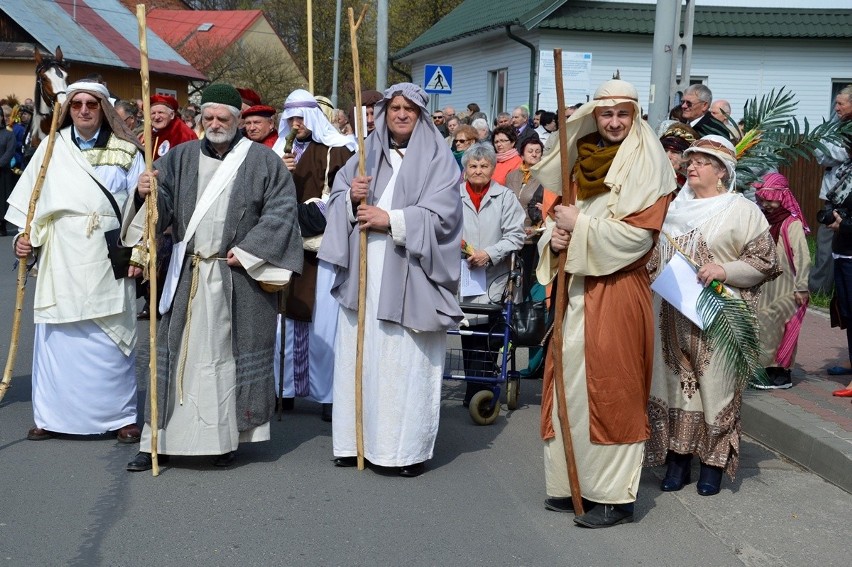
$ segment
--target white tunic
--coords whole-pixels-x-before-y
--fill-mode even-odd
[[[397,324],[377,320],[377,302],[380,292],[385,251],[390,237],[383,233],[372,232],[368,235],[367,274],[367,293],[364,340],[364,364],[362,380],[364,453],[367,460],[379,466],[400,467],[422,462],[432,458],[439,421],[442,376],[446,345],[446,332],[417,332]],[[358,312],[341,307],[339,315],[335,344],[333,430],[333,452],[336,457],[356,456],[354,385]],[[376,207],[390,211],[396,179],[402,160],[396,153],[391,153],[391,162],[394,172]]]
[[[111,206],[91,176],[95,175],[121,206],[127,198],[144,166],[141,154],[126,142],[111,140],[125,151],[121,164],[91,165],[71,140],[73,133],[70,126],[59,133],[31,228],[31,242],[40,249],[39,271],[34,300],[35,337],[33,354],[32,389],[34,420],[36,427],[59,433],[86,435],[113,431],[137,422],[137,387],[135,371],[136,323],[133,314],[134,295],[132,280],[116,282],[106,256],[103,232],[119,225]],[[27,168],[9,200],[8,221],[22,227],[25,223],[27,206],[47,144],[43,144],[33,157],[33,167]]]
[[[320,260],[317,271],[315,300],[311,322],[308,325],[308,384],[309,390],[307,398],[318,403],[332,403],[333,396],[332,391],[334,368],[334,343],[337,324],[339,305],[331,295],[331,290],[334,280],[334,269],[326,262]],[[279,314],[276,335],[274,365],[275,387],[276,396],[281,391],[286,399],[295,397],[294,371],[293,359],[294,345],[294,321],[288,318],[285,322],[285,338],[284,381],[283,392],[280,388],[281,360],[280,356],[281,336],[281,318]]]

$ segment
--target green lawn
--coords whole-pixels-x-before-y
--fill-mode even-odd
[[[810,305],[817,307],[828,308],[832,296],[822,293],[811,294]],[[812,261],[814,260],[816,245],[816,239],[812,236],[807,236],[808,244]]]

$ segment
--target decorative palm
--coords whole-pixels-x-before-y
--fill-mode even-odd
[[[704,323],[704,333],[712,349],[718,353],[725,372],[735,376],[737,389],[743,389],[751,382],[768,383],[768,377],[764,368],[759,365],[760,344],[758,332],[758,322],[754,312],[743,299],[735,297],[719,282],[714,281],[700,293],[696,308]]]
[[[852,136],[852,121],[824,121],[812,129],[806,117],[802,128],[794,115],[798,102],[792,92],[783,87],[777,91],[773,89],[769,94],[748,100],[744,106],[742,138],[736,146],[737,154],[737,186],[742,191],[768,171],[773,171],[799,157],[810,158],[817,149],[827,154],[826,143],[843,144],[846,136]]]

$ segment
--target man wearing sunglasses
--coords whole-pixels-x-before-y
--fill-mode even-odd
[[[111,259],[107,241],[120,224],[119,212],[144,169],[144,160],[138,143],[108,101],[109,93],[104,85],[80,81],[69,86],[58,131],[29,235],[16,238],[15,253],[22,261],[39,262],[39,276],[35,282],[35,333],[32,375],[32,397],[35,426],[26,434],[29,440],[46,440],[58,433],[86,435],[116,432],[120,443],[137,443],[141,434],[137,423],[137,385],[135,371],[136,322],[134,314],[135,288],[128,266]],[[41,143],[11,196],[6,220],[20,227],[25,225],[28,206],[48,144]]]
[[[711,135],[719,135],[731,141],[732,136],[726,125],[714,118],[710,110],[712,99],[712,91],[702,83],[688,86],[684,91],[681,101],[681,106],[683,121],[688,124],[702,136]]]

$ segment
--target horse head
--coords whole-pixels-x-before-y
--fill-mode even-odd
[[[60,103],[64,102],[65,94],[67,90],[68,66],[64,60],[61,48],[57,46],[54,57],[43,57],[37,48],[34,55],[36,63],[36,99],[39,106],[38,111],[44,115],[49,115],[52,111],[53,104],[58,100]]]
[[[57,46],[54,57],[43,56],[37,47],[34,52],[34,57],[36,64],[36,83],[34,100],[35,110],[31,124],[31,128],[37,135],[32,137],[37,139],[39,131],[45,135],[49,132],[50,119],[55,101],[64,102],[67,89],[68,65],[64,60],[61,48]]]

